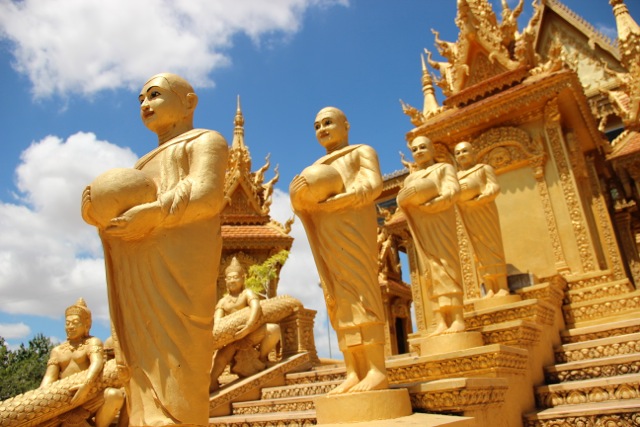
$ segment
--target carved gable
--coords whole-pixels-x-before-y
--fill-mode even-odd
[[[218,280],[218,295],[222,296],[225,291],[223,276],[224,268],[234,256],[241,260],[244,265],[261,264],[271,256],[283,250],[290,250],[294,238],[289,235],[292,219],[283,225],[271,218],[269,213],[274,186],[278,182],[279,174],[276,166],[274,170],[275,176],[265,183],[265,174],[270,167],[269,156],[263,166],[255,172],[251,172],[251,156],[248,148],[244,142],[244,119],[238,100],[233,141],[230,151],[229,162],[225,177],[225,199],[222,215],[222,227],[223,247],[220,274]],[[277,285],[271,287],[274,297]]]

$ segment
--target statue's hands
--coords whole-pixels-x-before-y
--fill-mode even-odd
[[[124,240],[137,240],[147,235],[156,227],[160,210],[158,202],[153,202],[135,206],[128,210],[118,217],[112,219],[109,226],[104,230],[108,235],[121,238]]]
[[[449,193],[443,193],[423,204],[423,209],[430,213],[436,213],[444,211],[450,208],[453,204],[453,195]]]
[[[305,177],[298,175],[293,178],[290,185],[289,190],[291,197],[292,204],[295,209],[303,209],[304,205],[305,196],[308,191],[309,186]]]
[[[71,387],[70,391],[76,391],[70,402],[72,405],[82,403],[86,401],[90,391],[91,385],[91,381],[87,381],[82,384]]]
[[[485,204],[488,200],[487,196],[483,194],[479,194],[479,195],[465,202],[465,205],[469,207],[474,207],[479,206]]]
[[[250,329],[248,323],[247,325],[243,325],[239,326],[234,336],[236,340],[239,340],[243,338],[249,334]]]
[[[83,220],[90,225],[96,226],[98,225],[97,221],[93,218],[92,213],[93,207],[91,201],[91,187],[87,186],[82,193],[81,212]]]
[[[319,203],[318,204],[318,208],[329,211],[334,211],[342,208],[348,206],[352,206],[355,200],[355,193],[339,193],[341,194],[334,195]]]
[[[397,199],[398,203],[400,204],[404,201],[409,199],[411,197],[417,193],[416,187],[412,186],[406,186],[408,187],[404,187],[398,192]]]
[[[290,192],[292,193],[296,193],[306,187],[308,187],[308,184],[306,179],[304,176],[296,175],[293,179],[290,185]]]

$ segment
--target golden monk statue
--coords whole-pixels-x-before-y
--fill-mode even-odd
[[[463,293],[461,285],[461,270],[456,225],[455,204],[461,192],[454,167],[447,163],[435,163],[435,150],[432,142],[427,136],[418,136],[408,144],[413,156],[416,168],[405,179],[403,189],[398,193],[397,200],[398,204],[404,212],[418,253],[418,265],[421,276],[427,278],[428,288],[426,293],[429,297],[436,327],[429,335],[434,336],[439,334],[461,332],[465,330],[463,311]]]
[[[259,298],[252,290],[245,288],[246,271],[235,257],[225,271],[225,278],[228,294],[222,297],[216,306],[215,315],[215,324],[228,315],[249,306],[250,310],[247,322],[243,325],[238,326],[233,342],[218,350],[215,355],[211,372],[211,380],[210,391],[216,391],[220,386],[218,379],[228,364],[232,364],[231,371],[242,377],[247,377],[263,370],[268,364],[268,356],[281,340],[280,325],[272,323],[264,323],[262,319],[262,310]]]
[[[59,380],[81,372],[86,372],[86,378],[83,384],[78,387],[70,403],[82,402],[86,401],[91,388],[102,371],[105,361],[105,357],[101,340],[89,334],[92,321],[91,313],[81,297],[76,303],[65,310],[65,326],[67,341],[55,347],[51,352],[40,388],[46,387]],[[118,388],[106,388],[102,396],[103,402],[95,414],[94,423],[96,427],[108,427],[121,409],[124,399],[124,392]]]
[[[99,176],[82,194],[82,213],[85,221],[98,227],[104,249],[110,307],[117,361],[131,377],[126,389],[131,426],[187,424],[204,426],[208,424],[209,376],[214,349],[211,337],[216,297],[216,282],[221,252],[220,212],[223,204],[223,185],[228,154],[227,142],[217,131],[193,128],[193,115],[198,99],[189,83],[177,75],[165,73],[150,78],[139,93],[140,113],[144,125],[157,135],[158,147],[141,158],[132,169],[116,169]]]
[[[507,272],[498,212],[495,199],[501,191],[493,167],[489,165],[476,163],[476,158],[472,145],[468,142],[460,142],[455,147],[455,156],[459,167],[458,176],[461,188],[461,193],[458,205],[461,216],[472,245],[478,269],[478,274],[484,284],[486,297],[508,295]]]
[[[349,145],[348,138],[349,124],[343,112],[336,108],[326,107],[319,112],[314,123],[317,139],[326,150],[326,154],[292,180],[290,187],[291,201],[295,212],[303,222],[319,273],[332,326],[336,330],[340,348],[343,353],[347,372],[347,379],[330,393],[334,394],[388,388],[384,359],[384,324],[385,320],[377,274],[377,229],[375,200],[382,190],[382,182],[377,155],[373,148],[365,145]]]

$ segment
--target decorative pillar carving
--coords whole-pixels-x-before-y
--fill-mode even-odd
[[[283,320],[280,324],[282,335],[282,351],[283,357],[288,357],[299,353],[308,352],[310,356],[310,360],[312,364],[316,365],[320,364],[315,344],[314,335],[314,320],[317,312],[314,310],[303,308],[299,308],[295,313]]]
[[[425,308],[428,307],[428,299],[423,294],[423,281],[429,279],[425,277],[420,277],[418,266],[418,259],[415,246],[411,239],[407,239],[405,242],[410,271],[410,276],[413,302],[418,332],[426,332],[429,324],[430,316],[425,312]]]
[[[640,260],[634,236],[631,229],[631,214],[628,208],[624,208],[620,210],[616,210],[614,218],[615,216],[616,227],[618,231],[618,235],[625,257],[629,270],[636,288],[640,282]]]
[[[577,186],[568,160],[569,156],[566,150],[560,119],[560,112],[556,98],[545,105],[545,131],[550,154],[557,169],[560,187],[568,210],[578,250],[578,254],[583,272],[595,271],[598,267],[593,252],[593,244],[588,231],[588,225],[585,217],[582,203],[580,199]]]
[[[559,233],[557,227],[547,184],[545,180],[544,171],[544,163],[542,157],[538,162],[530,164],[532,167],[544,213],[547,228],[552,245],[555,269],[560,273],[569,273],[570,269],[566,261]]]
[[[478,278],[476,266],[470,240],[463,223],[458,209],[456,209],[456,226],[458,238],[458,242],[460,251],[461,275],[464,294],[464,300],[481,298],[480,285]]]
[[[587,171],[592,187],[592,191],[593,195],[592,200],[594,213],[600,226],[599,230],[602,236],[602,245],[607,262],[607,266],[610,270],[614,280],[621,280],[627,277],[620,251],[605,198],[601,189],[597,171],[592,157],[587,158]],[[639,283],[636,278],[640,278],[640,265],[637,264],[638,256],[638,252],[635,244],[635,240],[629,223],[627,226],[630,236],[632,244],[631,252],[627,252],[624,233],[622,228],[615,227],[620,230],[619,235],[623,249],[627,255],[627,262],[632,263],[631,259],[635,259],[638,277],[631,271],[635,283]]]

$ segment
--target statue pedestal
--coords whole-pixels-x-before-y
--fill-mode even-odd
[[[503,296],[495,296],[487,298],[478,299],[473,302],[474,310],[478,311],[481,310],[503,306],[521,301],[522,299],[520,295],[507,295]]]
[[[407,388],[400,389],[390,389],[322,396],[314,400],[317,421],[319,425],[327,424],[363,422],[398,418],[412,415],[412,408]]]
[[[410,338],[410,344],[420,349],[419,356],[429,356],[448,353],[483,346],[484,343],[481,332],[471,331],[467,331],[458,333],[435,335],[437,336],[419,336]]]

